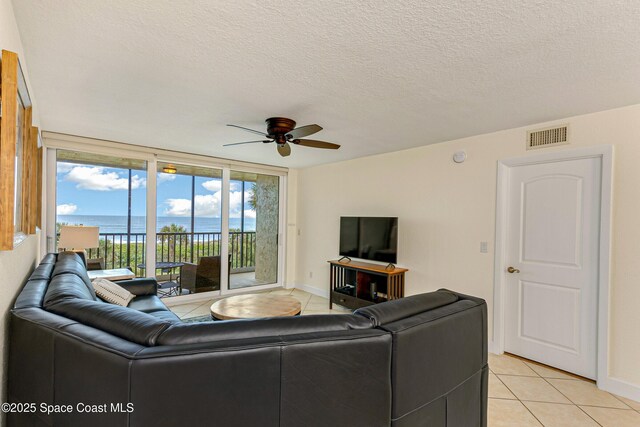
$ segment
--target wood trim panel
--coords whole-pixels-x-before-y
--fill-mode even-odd
[[[42,218],[43,210],[42,212],[43,202],[43,163],[44,159],[43,156],[44,152],[43,147],[37,147],[38,141],[38,135],[36,135],[35,145],[36,145],[37,153],[36,166],[37,170],[36,179],[36,201],[37,205],[36,214],[36,226],[42,230]],[[38,133],[38,128],[36,128],[36,133]]]
[[[31,234],[29,227],[29,207],[30,203],[29,199],[30,193],[30,187],[31,177],[35,172],[30,168],[32,155],[30,142],[32,118],[32,108],[27,106],[24,110],[22,129],[22,159],[21,176],[17,177],[21,180],[21,226],[21,231],[27,234]]]
[[[0,120],[0,250],[12,250],[14,235],[14,197],[15,181],[14,177],[15,171],[17,102],[18,76],[18,57],[15,53],[3,50],[0,66],[0,102],[2,106],[2,116]]]
[[[32,126],[30,129],[29,146],[30,160],[28,188],[29,188],[28,205],[28,234],[35,234],[37,222],[38,208],[41,203],[37,196],[38,161],[37,160],[38,151],[37,146],[38,132],[38,128]]]

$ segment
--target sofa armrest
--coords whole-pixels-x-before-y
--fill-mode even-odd
[[[157,289],[158,285],[156,279],[152,278],[135,278],[137,279],[132,279],[117,281],[115,283],[124,288],[136,296],[153,295],[157,295]]]
[[[425,419],[430,420],[434,413],[446,414],[439,418],[438,425],[475,426],[486,426],[487,390],[488,377],[487,358],[487,307],[484,300],[443,289],[434,292],[412,296],[358,309],[355,313],[370,318],[378,328],[391,334],[393,351],[391,372],[392,388],[392,420],[402,420],[402,425],[418,425]]]
[[[461,299],[461,295],[441,288],[440,290],[433,292],[411,296],[378,304],[373,305],[358,309],[354,313],[365,317],[371,320],[375,326],[380,326],[444,306],[454,303]]]

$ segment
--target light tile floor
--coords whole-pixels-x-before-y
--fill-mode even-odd
[[[498,356],[489,354],[489,388],[488,427],[520,426],[571,427],[575,426],[632,427],[640,427],[640,403],[616,396],[598,389],[592,381],[506,354]]]
[[[498,356],[489,354],[489,373],[488,427],[524,427],[528,426],[563,427],[579,426],[584,427],[640,427],[640,403],[599,390],[593,382],[558,370],[506,354]],[[328,300],[297,289],[278,289],[262,292],[293,296],[300,300],[302,307],[302,315],[315,314],[348,313],[348,309],[334,305],[333,310],[329,310]],[[170,307],[180,318],[185,319],[210,314],[210,305],[219,298],[206,301],[179,305]]]

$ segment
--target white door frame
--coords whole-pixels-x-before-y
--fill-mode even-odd
[[[508,173],[511,167],[553,162],[593,158],[601,159],[601,188],[599,262],[597,322],[597,365],[596,376],[599,387],[608,377],[609,317],[611,233],[612,185],[613,145],[601,145],[592,147],[565,150],[508,159],[498,161],[497,173],[496,225],[494,270],[493,340],[490,344],[491,352],[497,354],[504,353],[504,338],[505,288],[507,263],[506,254],[507,243]]]

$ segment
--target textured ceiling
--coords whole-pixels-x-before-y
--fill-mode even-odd
[[[414,0],[327,1],[129,0],[13,0],[42,127],[46,130],[282,166],[301,167],[402,149],[640,102],[640,1],[533,1],[436,1]],[[291,117],[301,125],[317,123],[326,128],[313,137],[343,145],[338,151],[293,147],[290,158],[279,158],[273,143],[222,148],[221,144],[256,139],[252,134],[224,126],[233,123],[261,130],[270,116]]]

